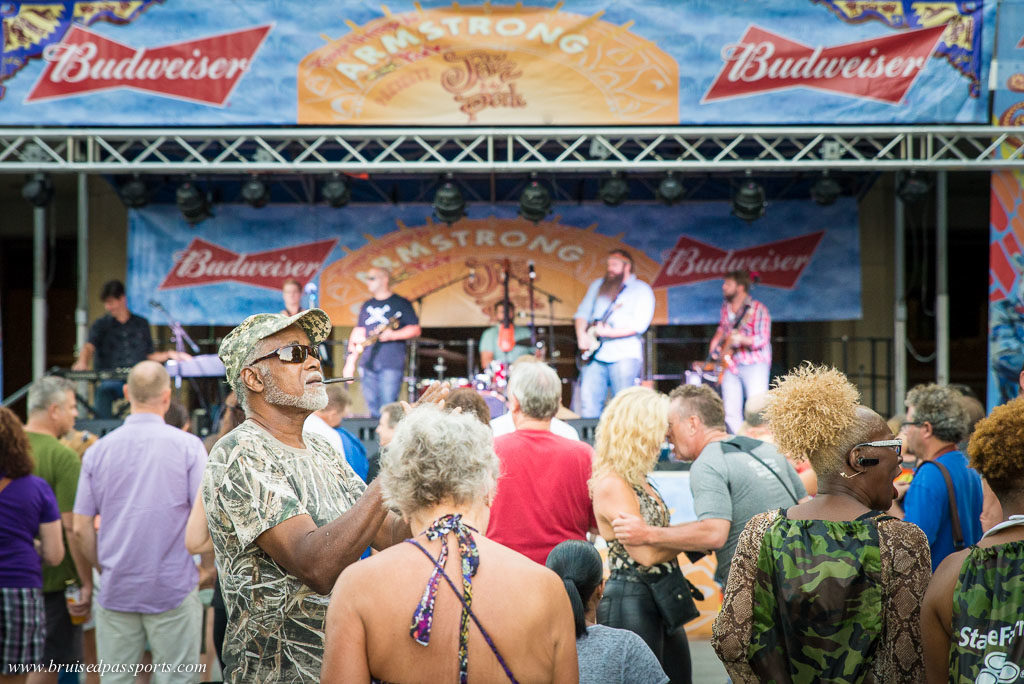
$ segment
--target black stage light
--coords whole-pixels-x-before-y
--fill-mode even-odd
[[[833,204],[842,192],[841,187],[837,181],[830,177],[826,173],[814,183],[810,191],[811,198],[818,204],[822,206],[827,206]]]
[[[340,175],[336,174],[324,183],[322,190],[322,197],[332,208],[339,208],[344,206],[350,201],[351,195],[351,191],[348,185]]]
[[[184,219],[191,225],[195,225],[210,217],[209,204],[205,195],[190,181],[186,181],[179,186],[176,192],[176,204]]]
[[[252,176],[242,184],[241,195],[245,202],[255,208],[261,208],[267,205],[270,199],[270,194],[269,187],[256,176]]]
[[[908,204],[914,204],[922,200],[927,197],[930,191],[930,184],[927,179],[921,176],[917,175],[915,171],[911,171],[904,175],[897,189],[897,193],[901,200]]]
[[[440,185],[435,194],[433,204],[434,214],[438,220],[451,225],[465,216],[466,204],[461,192],[455,183],[449,179]]]
[[[53,185],[49,176],[44,173],[35,173],[27,180],[22,189],[22,197],[36,207],[44,207],[49,204],[53,197],[54,191]]]
[[[536,180],[532,180],[524,189],[520,198],[519,214],[524,218],[535,223],[541,222],[551,211],[551,196],[547,189]]]
[[[137,176],[124,183],[119,190],[119,194],[126,207],[131,208],[140,208],[147,205],[150,198],[148,189],[145,183]]]
[[[656,194],[658,198],[667,205],[671,205],[680,200],[683,196],[685,192],[684,186],[672,172],[668,172],[659,184]]]
[[[763,216],[765,212],[766,202],[765,191],[763,187],[748,177],[739,186],[732,199],[732,214],[745,221],[751,222]]]
[[[629,189],[627,181],[621,176],[614,172],[611,176],[602,181],[598,192],[598,196],[606,206],[617,206],[623,203],[629,196]]]

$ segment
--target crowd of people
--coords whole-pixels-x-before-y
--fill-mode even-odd
[[[74,387],[60,378],[43,378],[29,392],[27,423],[0,409],[0,678],[57,681],[56,672],[24,673],[24,665],[81,663],[85,619],[105,680],[129,682],[148,669],[153,682],[208,680],[196,667],[202,650],[214,651],[225,681],[414,681],[690,682],[692,669],[685,625],[696,616],[696,590],[681,572],[688,560],[714,551],[724,598],[711,643],[733,681],[862,682],[1014,681],[1024,664],[1024,399],[1013,400],[972,425],[962,391],[937,385],[916,386],[906,397],[906,413],[894,426],[861,402],[856,387],[838,370],[806,364],[777,379],[734,433],[735,412],[707,385],[683,385],[666,394],[635,384],[617,390],[600,413],[594,448],[556,427],[563,386],[555,370],[528,354],[517,361],[508,381],[508,425],[496,430],[478,393],[433,385],[418,402],[381,404],[378,457],[359,452],[340,426],[348,398],[336,385],[325,385],[319,349],[332,327],[323,310],[251,315],[224,338],[219,351],[232,392],[218,434],[206,444],[173,424],[170,378],[163,366],[148,358],[134,365],[123,388],[131,415],[80,455],[57,440],[71,430],[76,416]],[[689,461],[695,520],[676,525],[651,476],[667,442],[677,460]],[[742,308],[725,318],[730,328],[753,324]],[[214,585],[210,602],[199,597],[203,583]]]

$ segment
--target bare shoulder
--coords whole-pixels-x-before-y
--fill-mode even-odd
[[[600,496],[605,497],[620,496],[624,494],[632,494],[632,490],[628,483],[622,478],[616,474],[608,473],[594,479],[592,487],[594,499]]]

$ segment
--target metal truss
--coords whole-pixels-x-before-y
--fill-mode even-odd
[[[480,173],[513,172],[580,173],[618,171],[663,172],[796,171],[830,169],[854,171],[913,169],[978,170],[1024,168],[1024,134],[1012,127],[969,126],[857,127],[733,127],[611,128],[294,128],[64,129],[0,128],[0,172],[179,173],[324,172],[369,173]]]

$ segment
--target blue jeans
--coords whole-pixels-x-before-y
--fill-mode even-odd
[[[123,398],[123,389],[124,381],[120,380],[101,380],[96,387],[94,402],[97,415],[97,418],[106,419],[112,418],[112,407],[115,400]]]
[[[367,368],[361,368],[361,382],[362,392],[370,412],[371,417],[379,417],[382,406],[397,400],[403,378],[403,369],[389,369],[371,370]]]
[[[595,418],[599,417],[609,390],[613,396],[623,389],[637,385],[640,379],[641,359],[628,358],[612,363],[593,361],[583,368],[580,377],[580,392],[579,411],[582,418]]]
[[[737,366],[737,373],[726,371],[723,376],[721,388],[725,414],[726,423],[730,433],[736,434],[744,419],[744,409],[745,401],[754,395],[767,392],[769,388],[770,363],[766,362]]]

